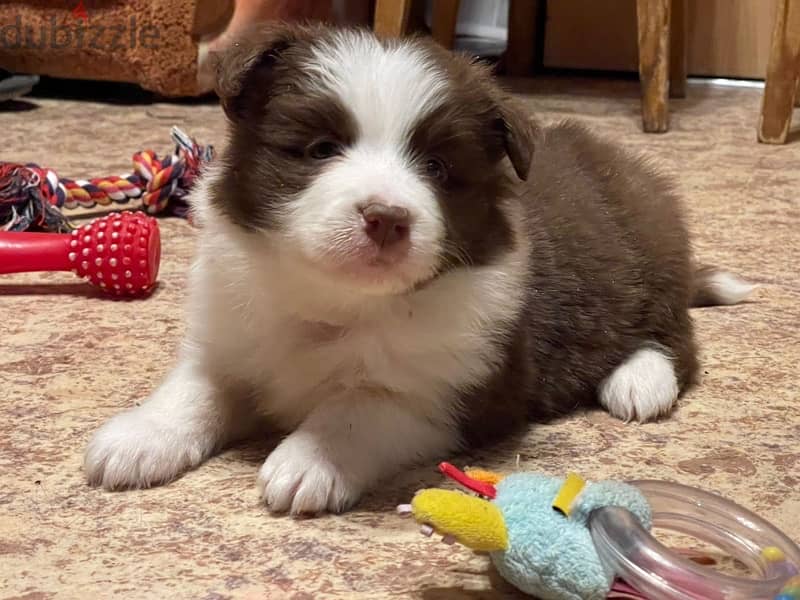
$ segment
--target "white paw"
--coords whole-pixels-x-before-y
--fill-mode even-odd
[[[669,412],[677,400],[679,389],[673,365],[670,359],[661,352],[652,348],[641,348],[624,362],[607,378],[599,386],[599,401],[612,415],[626,421],[636,420],[641,421],[651,420]]]
[[[357,500],[363,490],[362,486],[356,483],[346,466],[335,464],[312,436],[305,432],[299,431],[286,438],[270,455],[261,467],[259,475],[259,486],[262,498],[272,512],[288,512],[294,515],[303,514],[317,514],[325,511],[338,513],[346,510]]]
[[[170,481],[184,471],[200,463],[206,456],[205,448],[199,440],[179,427],[166,426],[146,413],[142,407],[114,416],[94,434],[87,448],[84,459],[84,468],[90,485],[103,487],[110,490],[128,488],[144,488]]]

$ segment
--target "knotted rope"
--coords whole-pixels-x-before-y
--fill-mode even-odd
[[[141,199],[141,209],[152,215],[165,213],[186,216],[188,209],[185,198],[205,164],[214,158],[213,146],[201,146],[177,127],[173,127],[170,134],[177,147],[172,155],[160,160],[154,152],[147,150],[133,155],[134,172],[126,176],[116,176],[79,180],[59,177],[55,171],[32,164],[19,164],[0,161],[0,230],[19,231],[30,229],[58,232],[70,231],[73,227],[66,216],[62,213],[62,209],[89,208],[109,205],[113,203],[123,204]]]

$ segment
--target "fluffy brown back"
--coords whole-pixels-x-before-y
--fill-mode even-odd
[[[656,172],[647,162],[595,137],[586,128],[569,122],[542,129],[538,139],[530,177],[516,189],[527,213],[527,231],[532,244],[527,305],[512,340],[508,341],[506,366],[484,389],[472,392],[466,405],[476,407],[466,420],[467,439],[476,442],[503,432],[527,416],[539,417],[563,414],[575,407],[595,400],[599,383],[636,350],[652,344],[672,357],[681,390],[693,383],[698,367],[689,309],[695,292],[689,238],[679,201],[668,180]]]

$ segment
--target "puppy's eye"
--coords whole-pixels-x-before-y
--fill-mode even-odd
[[[443,183],[447,180],[448,174],[445,163],[441,159],[435,158],[431,158],[426,161],[425,170],[427,176],[440,182]]]
[[[336,142],[329,140],[321,140],[314,143],[307,148],[306,154],[311,158],[317,160],[325,160],[340,155],[342,152],[342,146]]]

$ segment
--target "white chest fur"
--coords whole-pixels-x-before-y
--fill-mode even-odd
[[[503,357],[498,346],[519,312],[525,248],[518,248],[496,266],[450,272],[423,289],[403,296],[365,298],[356,304],[334,287],[311,278],[294,264],[288,270],[286,257],[276,256],[225,225],[214,225],[205,232],[194,274],[189,335],[209,364],[225,375],[255,386],[261,399],[261,408],[285,427],[295,427],[317,404],[345,395],[395,397],[406,409],[431,418],[443,419],[451,415],[454,391],[483,381]]]

